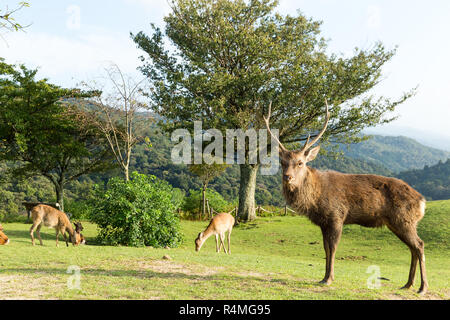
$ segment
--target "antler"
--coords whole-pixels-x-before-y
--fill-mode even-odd
[[[270,134],[276,141],[281,149],[281,150],[286,151],[286,149],[279,140],[272,132],[270,129],[269,121],[271,116],[271,108],[272,102],[271,100],[269,106],[268,116],[267,118],[263,116],[266,126],[267,129]]]
[[[315,137],[313,141],[309,142],[310,138],[310,134],[305,144],[300,151],[304,151],[307,150],[319,140],[325,132],[327,128],[328,123],[330,118],[329,107],[327,101],[327,99],[325,99],[326,109],[326,120],[323,128],[319,134]]]

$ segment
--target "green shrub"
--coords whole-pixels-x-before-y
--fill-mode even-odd
[[[92,200],[68,200],[70,201],[65,201],[65,211],[66,213],[70,213],[71,217],[71,220],[78,219],[76,220],[83,219],[88,219],[93,211],[92,205],[91,207]]]
[[[181,238],[178,215],[176,215],[177,205],[173,199],[173,189],[168,183],[153,176],[147,176],[133,172],[128,183],[119,178],[113,178],[109,180],[105,192],[99,190],[93,212],[91,214],[91,221],[97,224],[99,228],[98,241],[104,244],[117,245],[165,247],[166,246],[175,247],[181,242]]]
[[[201,211],[202,197],[202,190],[189,190],[189,196],[184,198],[184,202],[182,208],[184,211],[192,213],[197,213]],[[206,197],[208,200],[210,205],[215,211],[220,212],[226,211],[230,206],[230,205],[219,193],[209,188],[206,192]]]

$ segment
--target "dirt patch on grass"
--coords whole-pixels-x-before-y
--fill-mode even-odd
[[[269,275],[257,272],[252,271],[248,271],[246,272],[241,272],[233,273],[233,274],[244,277],[249,277],[266,278],[270,278]]]
[[[53,299],[48,297],[49,290],[62,290],[66,284],[64,281],[57,281],[54,277],[42,276],[38,278],[34,276],[22,275],[0,275],[0,288],[2,288],[2,294],[1,299],[10,300],[10,299],[15,300],[44,299]]]
[[[159,273],[180,273],[188,275],[201,276],[208,276],[213,275],[223,269],[222,267],[207,267],[199,265],[189,265],[189,266],[182,264],[169,260],[153,260],[149,261],[147,260],[145,261],[138,261],[137,265],[139,269],[149,270]]]
[[[346,256],[337,258],[339,260],[343,260],[358,261],[362,261],[367,259],[367,256]]]

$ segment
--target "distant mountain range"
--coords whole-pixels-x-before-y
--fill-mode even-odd
[[[334,170],[346,173],[366,173],[397,177],[403,179],[429,199],[450,199],[450,159],[450,152],[428,147],[410,138],[403,137],[381,136],[377,135],[364,142],[347,146],[342,146],[343,156],[337,159],[320,155],[317,159],[310,163],[311,166],[323,170]],[[154,175],[169,182],[174,187],[183,190],[186,194],[191,190],[197,190],[201,188],[201,184],[198,178],[189,171],[186,165],[174,165],[171,160],[171,152],[173,145],[168,134],[163,133],[154,125],[147,129],[144,135],[150,137],[153,147],[149,148],[143,143],[136,146],[134,150],[130,171],[136,170],[141,173]],[[54,196],[52,187],[43,177],[26,182],[10,181],[0,182],[0,218],[8,212],[16,212],[24,199],[28,201],[42,200],[49,202]],[[273,205],[280,206],[285,205],[281,190],[281,169],[277,174],[272,176],[257,175],[256,200],[257,205]],[[77,181],[68,185],[65,195],[69,206],[82,205],[88,190],[92,189],[94,183],[103,184],[111,177],[120,175],[120,171],[116,169],[107,173],[95,174],[82,177]],[[224,173],[210,182],[209,187],[216,190],[228,201],[237,203],[240,173],[238,165],[232,165]],[[7,164],[3,163],[0,166],[0,178],[2,168],[6,170]]]
[[[450,199],[450,158],[445,162],[440,162],[432,166],[426,166],[420,170],[413,170],[402,172],[397,177],[407,182],[414,188],[420,192],[429,199],[436,200],[441,200]]]
[[[384,166],[390,171],[396,173],[403,171],[414,169],[421,169],[426,165],[430,166],[442,161],[446,161],[450,156],[450,152],[426,146],[410,138],[399,136],[398,137],[374,135],[371,139],[360,143],[347,146],[342,146],[342,150],[346,157],[372,162],[380,166]]]
[[[388,136],[400,136],[407,137],[411,138],[424,145],[443,150],[450,151],[450,127],[446,134],[439,134],[435,133],[425,130],[421,130],[413,128],[402,126],[390,125],[386,125],[375,128],[365,129],[363,134],[368,134]]]
[[[341,146],[345,156],[336,159],[320,156],[309,165],[322,170],[330,169],[346,173],[368,173],[389,176],[397,176],[399,172],[414,169],[422,169],[426,166],[432,166],[441,161],[445,162],[450,156],[450,152],[443,151],[425,146],[412,139],[403,137],[395,137],[373,136],[372,138],[361,143],[348,146]],[[172,164],[170,158],[171,143],[167,135],[153,132],[148,132],[149,137],[153,137],[153,145],[158,148],[147,149],[143,146],[137,146],[133,163],[133,169],[143,173],[152,174],[168,181],[175,187],[182,189],[187,192],[191,189],[197,189],[201,187],[197,178],[190,173],[186,166]],[[281,169],[278,174],[271,176],[257,176],[256,200],[258,204],[283,205],[284,201],[281,192]],[[223,174],[212,181],[209,186],[219,192],[227,201],[235,201],[238,195],[239,181],[239,166],[233,165]],[[422,179],[426,179],[426,175],[422,175]],[[426,196],[433,198],[431,194]]]

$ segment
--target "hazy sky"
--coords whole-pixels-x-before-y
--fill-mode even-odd
[[[278,12],[294,15],[299,10],[308,17],[323,21],[322,34],[329,42],[329,52],[351,54],[355,47],[368,49],[377,41],[382,41],[388,49],[398,46],[398,53],[384,68],[384,81],[374,90],[377,94],[395,98],[418,85],[418,95],[398,107],[397,113],[401,118],[391,125],[409,127],[436,134],[450,137],[450,29],[450,1],[446,0],[390,0],[280,0]],[[53,83],[69,87],[82,80],[89,80],[100,74],[108,61],[115,61],[124,71],[141,76],[135,69],[141,64],[137,57],[141,54],[129,37],[130,32],[149,31],[151,22],[163,27],[163,16],[171,11],[166,0],[29,0],[31,7],[23,9],[16,17],[23,24],[31,24],[24,33],[3,33],[0,42],[0,57],[6,58],[9,63],[23,62],[29,67],[40,67],[40,77],[47,77]],[[15,7],[18,1],[0,0],[0,9]]]

